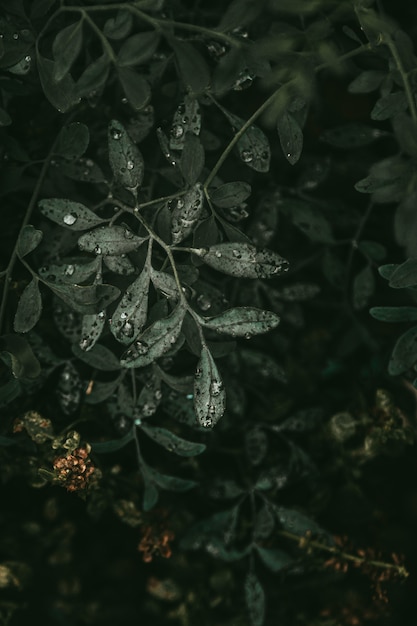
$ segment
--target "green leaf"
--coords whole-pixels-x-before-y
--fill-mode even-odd
[[[222,380],[216,364],[207,345],[203,345],[195,373],[194,382],[194,406],[198,422],[203,428],[213,428],[223,415],[225,408],[226,396]]]
[[[394,184],[401,179],[400,177],[392,178],[384,178],[375,176],[371,174],[367,177],[357,182],[354,186],[357,191],[361,193],[373,193],[382,189],[390,186]]]
[[[201,126],[201,116],[200,107],[197,99],[189,94],[186,94],[182,103],[178,106],[174,115],[170,133],[169,144],[169,148],[172,150],[183,150],[185,139],[188,133],[191,133],[197,136],[200,134]]]
[[[34,379],[38,377],[41,372],[40,364],[33,352],[31,347],[26,338],[20,336],[15,334],[8,334],[0,336],[0,352],[5,352],[10,356],[12,372],[13,376],[18,379]]]
[[[255,540],[264,539],[268,538],[271,534],[273,530],[275,525],[275,521],[274,516],[271,511],[269,506],[265,502],[258,510],[255,519],[253,531],[253,536]]]
[[[399,337],[394,347],[388,366],[388,372],[392,375],[398,375],[405,372],[415,365],[417,361],[417,326],[413,326]]]
[[[156,321],[143,332],[122,357],[121,362],[122,366],[128,368],[138,368],[148,365],[170,350],[179,338],[182,324],[186,310],[183,303],[179,303],[169,316]]]
[[[19,234],[19,237],[17,245],[17,253],[20,259],[24,257],[31,252],[38,246],[41,241],[43,236],[43,232],[34,228],[33,226],[29,224],[23,227]]]
[[[137,189],[142,183],[144,172],[144,163],[142,155],[137,147],[132,141],[124,127],[120,122],[114,120],[109,124],[108,137],[109,159],[111,168],[116,181],[121,185],[131,190]]]
[[[0,108],[0,126],[8,126],[12,123],[12,119],[8,113],[2,108]]]
[[[385,246],[378,242],[369,240],[361,240],[358,244],[358,249],[364,254],[372,259],[372,260],[379,261],[383,260],[386,257],[387,251]]]
[[[384,265],[383,265],[378,268],[378,273],[385,279],[389,281],[396,270],[399,266],[398,264],[386,264]]]
[[[203,188],[201,184],[197,183],[193,188],[181,197],[177,199],[176,203],[172,212],[171,233],[172,241],[173,245],[177,245],[190,234],[201,215],[203,207],[204,199]]]
[[[192,44],[172,37],[169,37],[169,43],[174,52],[179,73],[186,89],[190,89],[195,94],[200,94],[209,86],[210,80],[210,73],[208,65],[202,56]]]
[[[135,267],[128,257],[124,256],[107,255],[103,257],[104,263],[108,269],[112,272],[123,275],[127,275],[131,274],[135,272]]]
[[[38,205],[43,215],[59,225],[74,231],[79,231],[86,230],[108,221],[98,216],[85,206],[83,204],[66,199],[51,198],[41,200]]]
[[[132,66],[146,63],[154,54],[158,47],[160,39],[160,34],[155,30],[138,33],[125,40],[120,49],[117,56],[117,65],[120,67]]]
[[[385,131],[360,124],[352,123],[326,130],[320,136],[321,140],[335,147],[347,149],[352,149],[369,145],[379,138],[388,136],[390,134]]]
[[[37,65],[42,86],[45,95],[49,101],[59,112],[64,113],[68,111],[73,106],[79,103],[80,98],[75,88],[75,83],[68,73],[58,82],[55,81],[55,63],[49,59],[42,57],[38,52],[37,57]]]
[[[85,398],[85,402],[88,404],[97,404],[106,400],[111,397],[121,383],[121,377],[116,378],[116,379],[109,382],[94,381],[94,384],[91,392]]]
[[[295,227],[302,231],[311,241],[322,243],[329,243],[333,241],[333,236],[331,230],[330,224],[321,212],[319,208],[314,208],[304,202],[295,200],[290,200],[285,202],[282,208],[285,210]]]
[[[53,76],[55,82],[61,81],[70,69],[81,50],[83,37],[82,26],[82,19],[68,26],[61,30],[56,36],[52,45],[52,50],[55,61]]]
[[[372,110],[370,115],[372,120],[386,120],[406,110],[408,105],[406,96],[404,92],[400,91],[386,95],[378,99]]]
[[[353,306],[355,310],[360,310],[366,307],[375,290],[375,280],[372,268],[368,265],[357,273],[353,281]]]
[[[228,2],[224,7],[224,11],[219,24],[217,28],[223,32],[233,31],[235,29],[240,29],[247,25],[252,23],[261,13],[263,9],[263,3],[255,0],[233,0],[232,2]]]
[[[277,120],[277,129],[282,149],[285,157],[291,165],[294,165],[300,158],[303,146],[303,132],[294,116],[290,113],[286,113]]]
[[[151,273],[151,279],[154,286],[163,296],[169,299],[177,300],[179,295],[177,284],[173,276],[165,272],[158,272],[152,268]]]
[[[79,98],[85,98],[92,97],[102,90],[107,80],[110,68],[110,60],[107,54],[103,54],[89,65],[85,69],[75,84],[75,92]]]
[[[142,475],[144,482],[143,505],[143,509],[145,512],[149,511],[154,507],[157,502],[159,498],[159,493],[157,488],[154,483],[151,479],[146,469],[142,467]]]
[[[265,457],[268,449],[268,440],[265,432],[261,428],[255,427],[247,431],[245,435],[245,451],[252,465],[259,465]]]
[[[192,252],[201,258],[208,265],[214,269],[235,277],[252,278],[269,278],[280,274],[288,270],[288,262],[276,253],[269,250],[260,250],[251,244],[243,243],[220,243],[205,249],[193,249]]]
[[[91,445],[93,453],[99,453],[97,454],[106,453],[111,453],[121,449],[126,446],[129,442],[133,440],[134,436],[133,431],[130,431],[122,437],[118,439],[101,442],[92,442]]]
[[[120,364],[118,359],[111,350],[100,344],[96,344],[87,352],[79,346],[73,343],[72,348],[73,354],[82,361],[94,368],[103,371],[113,371],[120,370]]]
[[[190,527],[182,538],[180,544],[181,549],[186,550],[197,550],[205,547],[215,539],[223,539],[223,544],[225,536],[234,520],[236,516],[237,507],[228,510],[217,513],[205,519],[198,521]]]
[[[371,308],[369,312],[371,316],[380,321],[387,322],[412,322],[417,321],[417,308],[415,307],[402,306],[396,307],[390,307],[375,307]]]
[[[313,520],[296,510],[280,506],[273,505],[273,509],[276,516],[283,529],[297,535],[303,536],[310,531],[317,534],[328,534],[323,530]]]
[[[99,313],[84,315],[82,321],[80,347],[83,351],[90,351],[100,337],[104,328],[106,320],[106,311],[100,311]]]
[[[240,348],[240,352],[241,358],[248,375],[253,376],[260,379],[273,380],[283,383],[287,382],[285,372],[281,366],[276,361],[273,357],[264,352],[251,349]]]
[[[163,474],[152,468],[147,467],[147,472],[154,483],[163,489],[176,492],[182,492],[187,491],[197,486],[198,483],[192,480],[184,479],[174,476]]]
[[[91,261],[85,257],[68,257],[65,264],[59,265],[54,264],[42,267],[37,271],[40,277],[48,282],[54,282],[53,277],[55,277],[55,281],[59,283],[75,284],[79,284],[85,281],[98,272],[100,263],[98,257]]]
[[[203,170],[205,159],[204,149],[198,137],[193,133],[187,132],[183,149],[179,163],[182,174],[186,182],[190,185],[195,185]]]
[[[202,322],[204,327],[212,329],[219,333],[227,333],[234,337],[242,337],[249,338],[255,335],[268,332],[279,325],[280,319],[278,315],[272,312],[252,307],[236,307],[228,310],[215,317],[207,319],[202,318]]]
[[[68,159],[73,159],[81,157],[85,152],[89,143],[89,131],[87,126],[79,122],[74,122],[63,127],[60,132],[55,150],[55,154],[62,156]]]
[[[370,93],[378,89],[381,83],[385,79],[386,73],[378,70],[367,70],[358,74],[353,81],[349,84],[348,91],[351,93]]]
[[[395,266],[395,270],[393,272],[389,277],[389,286],[394,288],[398,288],[415,287],[417,284],[417,258],[409,258],[403,263],[399,265]]]
[[[114,337],[123,344],[130,344],[138,336],[146,322],[148,310],[148,297],[150,278],[150,270],[149,265],[145,265],[141,273],[126,289],[110,321],[110,329]]]
[[[44,16],[54,4],[55,4],[56,0],[35,0],[31,5],[31,16],[34,20]]]
[[[200,454],[205,450],[206,446],[200,443],[192,442],[185,440],[166,429],[153,426],[147,426],[143,424],[140,427],[149,437],[169,451],[184,457],[191,457]]]
[[[271,154],[269,142],[263,131],[256,126],[251,125],[239,139],[236,144],[236,148],[241,160],[250,168],[258,172],[265,173],[269,171]],[[234,115],[222,108],[222,110],[232,125],[234,132],[238,132],[246,122],[239,117]]]
[[[109,18],[104,25],[103,32],[105,36],[111,39],[116,40],[124,39],[130,32],[133,24],[133,16],[129,11],[125,10],[119,10],[114,17]]]
[[[102,284],[87,286],[59,284],[55,284],[52,282],[45,281],[51,290],[58,296],[74,311],[84,314],[91,314],[100,312],[120,295],[120,290],[116,287],[112,285]]]
[[[245,581],[245,598],[250,620],[251,626],[261,626],[264,624],[265,614],[265,593],[261,584],[256,575],[252,572],[248,572]]]
[[[221,208],[232,208],[244,202],[251,194],[251,186],[245,182],[238,181],[234,182],[226,183],[215,189],[210,191],[210,198],[215,205]]]
[[[102,226],[86,233],[79,238],[78,243],[79,249],[83,251],[92,252],[96,254],[111,255],[126,254],[137,250],[148,238],[140,237],[136,235],[127,227],[117,225],[113,226]]]
[[[260,546],[256,545],[256,549],[262,561],[267,568],[273,572],[278,572],[289,565],[294,562],[294,559],[284,551],[278,549],[264,548]]]
[[[118,77],[122,86],[127,99],[132,108],[136,111],[143,109],[149,102],[151,98],[151,90],[148,81],[141,75],[132,69],[123,67],[124,68],[118,68]]]
[[[42,301],[38,283],[38,278],[34,277],[28,285],[24,289],[19,300],[14,320],[14,328],[15,332],[23,333],[27,332],[33,328],[39,320],[42,310]]]

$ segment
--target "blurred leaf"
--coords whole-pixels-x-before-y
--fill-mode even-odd
[[[256,466],[260,464],[265,457],[268,449],[268,439],[266,433],[260,427],[254,427],[247,431],[245,435],[245,450],[251,464]]]
[[[55,82],[61,81],[70,69],[81,50],[83,40],[82,23],[82,19],[64,28],[56,35],[52,45],[52,50],[55,61],[53,72],[53,77]]]
[[[372,120],[379,120],[379,121],[388,119],[406,110],[408,105],[406,97],[404,92],[400,91],[399,92],[391,93],[382,97],[377,101],[372,110],[370,115]]]
[[[389,282],[389,286],[394,288],[398,288],[415,287],[417,284],[417,258],[408,258],[405,262],[401,264],[396,266],[392,274],[388,276]]]
[[[411,322],[417,321],[417,307],[402,306],[394,307],[389,306],[385,307],[375,307],[371,308],[369,312],[371,316],[380,321],[387,322]]]
[[[190,89],[194,94],[199,94],[205,91],[209,84],[210,80],[210,73],[208,65],[202,56],[192,44],[170,37],[169,43],[175,55],[179,73],[186,89]]]
[[[126,446],[129,442],[133,440],[134,436],[132,431],[130,431],[121,438],[115,440],[111,440],[103,442],[92,442],[91,445],[93,453],[99,453],[97,454],[106,453],[111,453],[121,449]]]
[[[413,326],[399,337],[393,349],[391,357],[388,366],[388,372],[392,375],[398,375],[403,373],[410,369],[417,361],[417,326]]]
[[[333,236],[329,222],[321,212],[319,208],[311,206],[305,202],[296,200],[289,200],[284,202],[281,210],[285,211],[294,226],[300,230],[310,239],[315,242],[324,243],[329,243],[333,241]]]
[[[329,129],[324,131],[320,136],[321,140],[331,145],[339,148],[352,149],[369,145],[379,138],[389,136],[389,132],[356,123],[351,123]]]
[[[155,30],[138,33],[124,40],[124,41],[117,55],[117,64],[119,67],[123,67],[143,64],[148,61],[153,55],[158,47],[160,39],[160,34]]]
[[[115,17],[111,17],[105,22],[103,30],[104,35],[109,38],[114,40],[118,40],[123,39],[130,33],[133,23],[133,16],[129,11],[121,9],[115,15]]]
[[[12,373],[15,378],[20,379],[35,379],[40,375],[41,371],[40,363],[34,354],[31,347],[26,338],[20,336],[15,334],[8,334],[0,336],[0,352],[5,352],[10,356]]]
[[[146,434],[158,444],[162,446],[169,451],[183,457],[191,457],[200,454],[205,450],[206,446],[200,443],[192,442],[185,440],[166,429],[154,426],[148,426],[143,423],[140,427]]]
[[[263,587],[254,572],[248,572],[245,581],[245,598],[250,620],[251,626],[261,626],[264,624],[265,614],[265,593]]]
[[[100,344],[96,344],[88,351],[83,350],[80,346],[73,344],[72,349],[73,354],[82,361],[94,368],[101,371],[113,371],[120,370],[120,364],[118,359],[111,350]]]
[[[38,284],[38,277],[33,277],[30,283],[24,289],[20,297],[14,319],[14,332],[25,333],[32,329],[39,320],[42,310],[42,300]]]
[[[294,562],[294,559],[284,551],[277,549],[270,548],[266,548],[256,545],[256,549],[261,559],[265,566],[273,572],[278,572],[289,565]]]
[[[85,152],[89,143],[89,131],[87,126],[79,122],[75,122],[67,125],[62,128],[59,135],[57,145],[55,149],[55,153],[68,159],[74,159],[82,156]]]
[[[349,84],[348,91],[351,93],[369,93],[377,90],[386,75],[385,72],[377,70],[367,70],[358,74],[353,81]]]
[[[354,278],[353,283],[353,306],[355,310],[360,310],[366,307],[375,290],[375,280],[373,271],[371,267],[368,265],[358,272]]]

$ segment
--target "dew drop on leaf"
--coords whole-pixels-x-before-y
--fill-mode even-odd
[[[133,161],[129,160],[127,163],[127,168],[128,170],[132,170],[134,168],[134,164]]]
[[[65,268],[64,273],[66,276],[70,276],[74,274],[75,269],[74,265],[70,264]]]
[[[212,305],[212,304],[209,298],[204,294],[200,294],[197,299],[196,301],[199,307],[202,311],[206,311],[210,309]]]
[[[253,159],[253,154],[251,151],[247,150],[243,150],[240,155],[243,162],[248,163],[250,163]]]
[[[66,225],[72,225],[76,222],[77,218],[77,216],[71,213],[67,213],[69,214],[64,215],[63,220]]]

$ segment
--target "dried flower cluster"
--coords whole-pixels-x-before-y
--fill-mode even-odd
[[[142,556],[144,562],[151,562],[156,555],[162,556],[164,558],[170,558],[172,551],[169,542],[173,540],[175,536],[171,530],[163,529],[157,526],[148,525],[145,526],[142,538],[138,546],[138,550],[143,553]]]
[[[89,484],[89,479],[96,469],[89,458],[89,454],[92,448],[88,443],[66,454],[56,457],[53,462],[56,478],[68,491],[77,491],[85,489]]]

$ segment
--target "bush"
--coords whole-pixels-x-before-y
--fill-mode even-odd
[[[0,448],[3,470],[2,546],[0,616],[3,624],[27,624],[30,615],[52,624],[143,623],[218,626],[405,624],[414,601],[406,578],[417,548],[411,529],[416,517],[413,472],[417,325],[416,289],[417,182],[414,169],[417,152],[416,60],[412,42],[417,27],[416,10],[370,1],[233,0],[227,4],[169,0],[126,2],[0,0],[1,134],[2,262],[0,403],[3,414]]]

